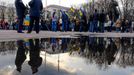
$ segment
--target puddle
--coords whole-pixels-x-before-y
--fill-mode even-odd
[[[0,41],[0,75],[32,75],[32,73],[36,75],[134,75],[134,38],[124,38],[126,37],[120,38],[122,37],[113,38],[107,37],[109,38],[97,37],[80,36],[77,38],[50,38],[30,39],[26,39],[14,41]]]

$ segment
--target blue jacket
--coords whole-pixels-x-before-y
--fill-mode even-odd
[[[62,15],[62,20],[63,22],[68,21],[68,16],[65,12],[61,11]]]
[[[15,0],[16,13],[17,13],[18,18],[24,18],[25,16],[25,12],[26,8],[22,1],[23,0]]]
[[[41,12],[43,8],[43,5],[41,0],[33,0],[29,2],[30,10],[30,16],[39,17],[40,17]]]

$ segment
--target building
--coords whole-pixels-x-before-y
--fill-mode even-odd
[[[70,8],[62,6],[56,5],[50,5],[44,8],[44,13],[42,14],[46,17],[44,18],[51,18],[53,12],[56,11],[58,16],[59,17],[61,13],[60,14],[60,10],[64,11],[68,11]]]
[[[58,11],[59,10],[68,11],[70,8],[62,6],[56,5],[50,5],[45,8],[45,9],[49,11],[53,11],[52,12],[55,10]]]

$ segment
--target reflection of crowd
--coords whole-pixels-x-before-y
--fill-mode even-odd
[[[79,47],[80,47],[80,50],[87,47],[83,45],[85,44],[87,43],[88,45],[88,49],[83,50],[85,51],[82,50],[81,53],[82,51],[82,56],[86,57],[91,62],[93,63],[94,61],[100,68],[104,67],[106,68],[107,66],[113,64],[111,63],[115,63],[121,66],[122,67],[128,66],[132,66],[133,64],[133,55],[134,51],[133,53],[134,46],[133,48],[134,42],[132,38],[104,38],[98,37],[100,38],[90,37],[86,37],[88,38],[85,42],[81,42]],[[82,45],[84,46],[82,48],[81,45]],[[78,52],[80,52],[79,50]]]
[[[31,67],[33,73],[39,72],[38,71],[38,69],[42,63],[42,59],[40,56],[40,50],[47,51],[45,52],[60,53],[69,52],[70,55],[74,55],[75,53],[80,56],[87,58],[88,63],[95,63],[101,68],[108,68],[106,67],[112,64],[116,64],[121,67],[134,66],[134,60],[133,62],[134,56],[134,50],[133,52],[134,46],[134,39],[132,38],[109,38],[95,37],[81,36],[78,38],[53,38],[37,39],[31,39],[27,41],[25,40],[26,41],[21,40],[17,41],[18,49],[16,56],[15,63],[17,70],[21,72],[22,66],[27,57],[26,58],[27,53],[29,53],[30,61],[29,59],[28,63]],[[6,51],[8,50],[7,45],[10,45],[5,42],[1,42],[0,45],[0,50],[1,52]],[[8,42],[11,44],[15,44],[9,47],[10,48],[12,47],[12,49],[9,49],[9,50],[17,49],[16,48],[15,42]],[[4,50],[5,49],[7,50]]]
[[[133,65],[133,56],[134,50],[133,52],[134,46],[133,48],[134,43],[134,39],[130,38],[111,38],[91,37],[81,36],[80,38],[76,39],[69,39],[69,42],[67,44],[67,48],[66,50],[70,52],[70,55],[79,54],[81,54],[79,55],[86,58],[88,58],[86,59],[90,61],[90,63],[94,63],[94,62],[101,68],[107,68],[107,66],[112,64],[115,63],[123,67],[125,66],[129,66]]]
[[[47,50],[45,51],[54,53],[61,52],[67,52],[69,40],[71,39],[65,38],[50,38],[50,40],[48,41],[44,41],[47,42],[51,45],[50,46],[49,48],[51,48],[50,51],[47,47]],[[45,39],[44,38],[44,40],[45,40]]]
[[[29,65],[32,65],[33,67],[32,62],[39,60],[37,61],[41,61],[41,59],[39,56],[40,50],[43,50],[48,52],[57,53],[70,52],[70,55],[72,55],[76,53],[79,54],[84,57],[91,62],[93,61],[100,66],[106,65],[104,66],[110,65],[113,63],[115,63],[122,67],[131,66],[133,66],[134,53],[133,48],[134,50],[134,39],[132,38],[110,38],[92,37],[82,36],[78,38],[47,38],[39,40],[32,40],[32,39],[26,42],[22,41],[18,41],[17,43],[18,45],[18,49],[16,59],[16,61],[20,61],[22,62],[15,62],[18,63],[18,66],[22,65],[22,64],[26,58],[26,55],[28,52],[29,51],[31,55],[29,56],[31,57],[29,63]],[[11,51],[16,50],[16,46],[15,42],[13,42],[9,41],[11,42],[0,42],[0,50],[1,54]],[[39,67],[38,65],[42,62],[38,62],[36,65],[34,62],[34,66]],[[36,69],[32,69],[36,71],[38,70]],[[18,69],[20,68],[19,66]],[[117,57],[118,55],[118,59]],[[21,60],[20,59],[21,57]]]

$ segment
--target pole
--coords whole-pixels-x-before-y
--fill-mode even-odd
[[[45,21],[47,18],[47,13],[48,15],[47,10],[47,0],[46,0],[45,5]]]
[[[45,4],[46,3],[45,6],[46,4],[46,8],[47,6],[47,0],[46,0]]]
[[[92,0],[93,2],[93,12],[95,8],[94,5],[94,0]]]
[[[60,19],[60,10],[61,10],[60,8],[58,12],[59,15],[58,15]],[[61,3],[61,0],[59,0],[59,7]]]
[[[58,73],[60,70],[60,54],[58,54]]]
[[[59,0],[59,6],[61,2],[60,0]]]

